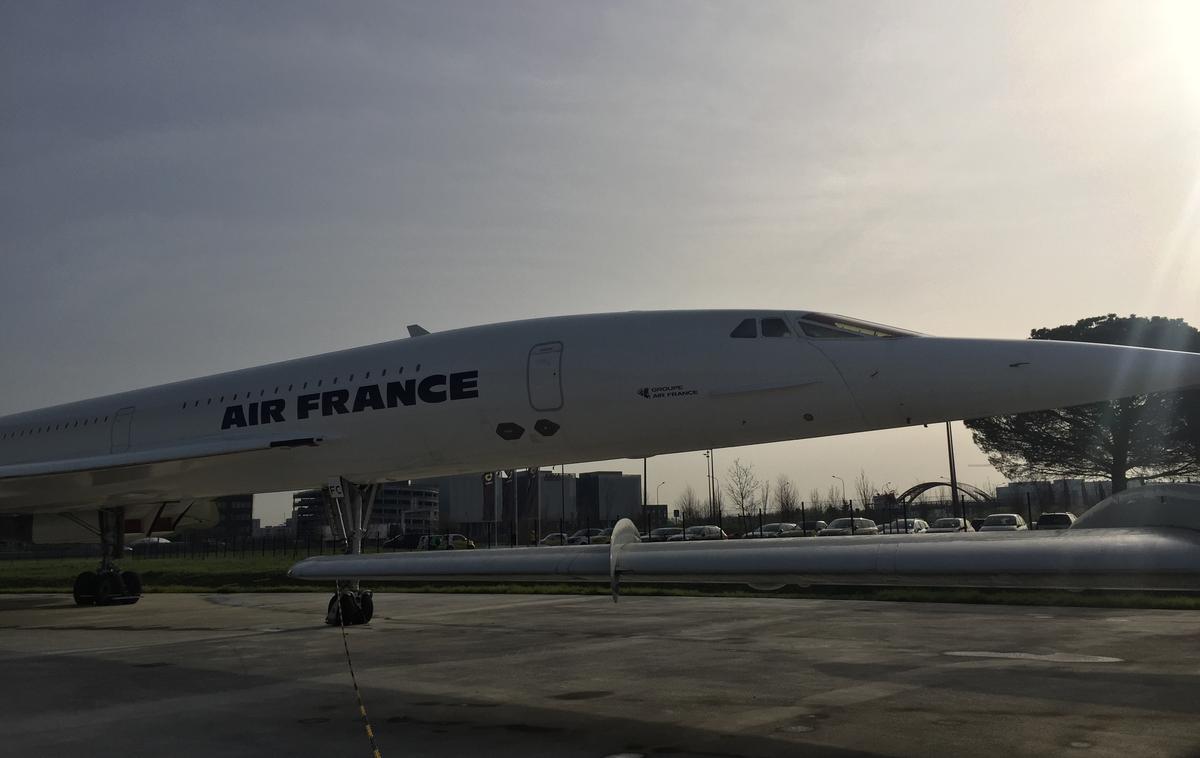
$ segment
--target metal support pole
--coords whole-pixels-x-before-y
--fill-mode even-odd
[[[519,543],[519,502],[516,475],[516,469],[510,470],[510,481],[512,485],[513,507],[513,530],[511,544],[512,547],[516,547]]]
[[[952,503],[952,507],[955,512],[960,512],[964,523],[966,522],[965,502],[961,499],[958,488],[954,450],[952,436],[952,429],[951,422],[946,421],[946,430],[948,454]]]
[[[642,489],[642,499],[643,527],[647,533],[649,532],[648,489],[648,459],[643,456]]]

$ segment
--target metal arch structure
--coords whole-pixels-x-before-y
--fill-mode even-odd
[[[943,481],[932,481],[918,484],[901,493],[896,500],[897,504],[914,503],[916,499],[929,490],[938,487],[951,487],[950,483]],[[969,497],[976,502],[985,503],[993,503],[993,498],[981,489],[969,484],[959,482],[956,487],[958,491]]]

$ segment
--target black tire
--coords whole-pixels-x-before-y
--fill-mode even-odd
[[[326,625],[339,626],[339,619],[337,615],[338,611],[338,605],[339,595],[335,593],[331,598],[327,606],[327,614],[325,619]]]
[[[89,606],[95,604],[99,585],[99,578],[96,572],[88,571],[78,575],[73,586],[73,597],[77,606]]]
[[[123,595],[123,588],[120,575],[115,573],[105,573],[98,576],[98,584],[95,596],[95,604],[99,606],[104,606],[113,604],[114,598]]]
[[[349,626],[362,624],[362,611],[357,598],[352,594],[348,593],[342,595],[342,609],[344,625]]]
[[[139,597],[143,594],[142,587],[142,583],[139,573],[132,571],[126,571],[121,573],[121,578],[124,584],[125,592],[128,596]]]
[[[371,592],[363,592],[361,596],[360,605],[362,619],[361,623],[365,624],[370,622],[373,616],[373,598]]]

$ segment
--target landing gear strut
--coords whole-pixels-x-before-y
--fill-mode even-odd
[[[360,486],[341,478],[330,481],[325,493],[328,517],[334,533],[344,541],[347,554],[362,554],[362,538],[367,534],[378,485]],[[331,626],[368,624],[373,615],[373,599],[371,591],[361,589],[358,581],[354,580],[348,587],[339,586],[329,602],[325,622]]]
[[[121,571],[115,562],[123,550],[124,521],[122,508],[98,511],[98,531],[101,541],[101,563],[96,571],[86,571],[77,576],[73,588],[73,599],[78,606],[98,605],[126,605],[135,603],[141,598],[142,586],[140,577],[135,571]]]

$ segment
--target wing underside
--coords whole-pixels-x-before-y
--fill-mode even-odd
[[[179,499],[179,492],[173,492],[170,483],[213,467],[235,465],[270,465],[267,457],[274,451],[317,446],[324,442],[322,437],[287,438],[278,436],[258,436],[198,441],[186,444],[78,458],[13,464],[0,467],[0,512],[50,512],[134,504]]]

